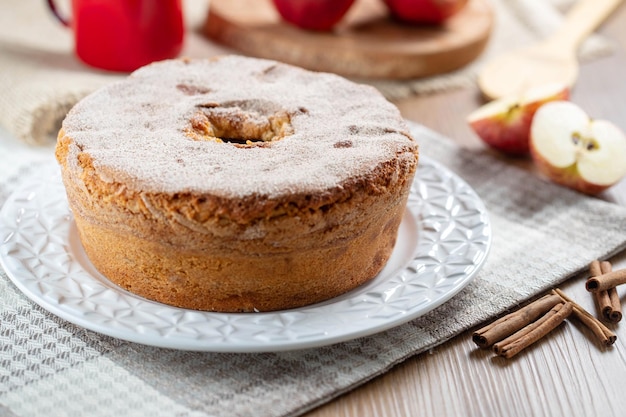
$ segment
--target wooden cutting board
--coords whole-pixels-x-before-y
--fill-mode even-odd
[[[462,67],[475,59],[485,47],[493,26],[493,12],[487,0],[472,0],[457,14],[440,26],[402,24],[391,18],[382,0],[357,0],[343,20],[332,32],[315,32],[299,29],[282,21],[270,0],[211,0],[208,14],[203,29],[205,35],[246,55],[277,60],[317,71],[333,72],[344,76],[361,78],[410,79],[440,74]]]

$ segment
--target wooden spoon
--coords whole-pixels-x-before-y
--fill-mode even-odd
[[[493,99],[512,94],[518,94],[531,87],[547,83],[560,82],[572,87],[576,80],[578,73],[577,51],[581,42],[608,18],[611,13],[621,4],[623,0],[579,0],[568,13],[562,26],[551,36],[538,44],[511,52],[496,58],[486,64],[479,74],[478,81],[479,88],[487,98]]]

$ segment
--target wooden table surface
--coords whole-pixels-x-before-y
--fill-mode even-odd
[[[477,349],[471,339],[471,330],[426,353],[411,358],[385,374],[309,413],[307,417],[375,416],[379,417],[398,416],[511,416],[626,416],[626,320],[612,327],[619,338],[613,347],[605,349],[599,347],[585,330],[570,321],[509,361],[495,356],[491,352]],[[570,98],[595,117],[610,120],[626,131],[626,6],[623,5],[599,31],[616,43],[616,51],[611,56],[582,64],[579,79]],[[480,94],[476,88],[410,98],[397,102],[403,115],[451,138],[467,148],[484,146],[465,123],[465,116],[481,104]],[[584,275],[564,283],[560,288],[591,312],[595,313],[594,301],[584,287]],[[600,197],[626,206],[626,179],[606,192]],[[626,268],[626,253],[611,259],[615,268]],[[509,161],[532,171],[532,166],[527,160]],[[626,311],[626,288],[619,288],[622,305]]]

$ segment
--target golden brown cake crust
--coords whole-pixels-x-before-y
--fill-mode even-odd
[[[337,296],[376,276],[391,255],[417,163],[417,148],[395,108],[372,90],[326,74],[314,74],[270,61],[228,57],[210,61],[170,61],[153,66],[81,102],[67,117],[59,134],[56,152],[82,244],[96,268],[115,283],[146,298],[186,308],[216,311],[264,311],[298,307]],[[363,112],[351,105],[328,120],[315,118],[318,92],[299,91],[297,99],[268,95],[263,96],[272,108],[249,106],[240,94],[223,107],[222,80],[214,80],[215,75],[238,66],[244,69],[233,77],[239,81],[264,73],[279,72],[272,82],[279,86],[302,77],[334,85],[343,94],[366,95],[368,105],[381,107],[373,128],[370,120],[357,123]],[[98,115],[136,94],[138,89],[154,90],[155,83],[179,97],[194,98],[190,111],[183,111],[167,130],[167,136],[156,141],[160,147],[170,149],[172,140],[180,149],[192,143],[194,149],[157,156],[150,135],[163,136],[163,132],[140,122],[154,113],[136,111],[132,133],[120,130],[114,122],[105,125]],[[205,164],[222,168],[204,176],[181,167],[180,159],[198,169],[197,150],[202,148]],[[314,149],[305,156],[316,159],[301,167],[303,149]],[[335,136],[329,138],[323,123],[332,123]],[[257,152],[252,159],[265,158],[269,162],[250,160],[247,152]],[[290,166],[262,171],[281,162]],[[138,169],[120,149],[132,154]],[[228,177],[232,183],[242,179],[242,184],[222,184]],[[241,136],[231,141],[229,129]],[[295,161],[287,161],[292,146]],[[279,177],[292,173],[296,179]],[[222,159],[234,159],[221,166]]]

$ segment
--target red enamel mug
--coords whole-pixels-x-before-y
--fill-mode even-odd
[[[176,57],[182,49],[184,38],[184,24],[181,0],[71,0],[72,17],[68,18],[62,15],[53,0],[47,0],[51,10],[61,23],[73,30],[75,43],[75,53],[82,61],[91,66],[108,70],[125,72],[132,71],[151,62]]]

